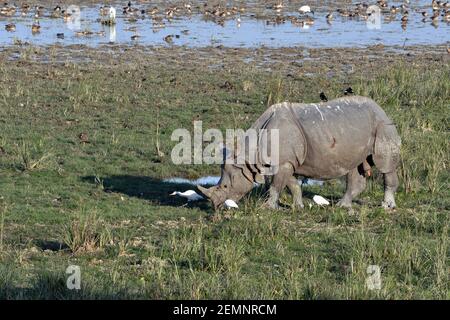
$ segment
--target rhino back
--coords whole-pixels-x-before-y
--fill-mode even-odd
[[[284,119],[283,125],[279,125],[280,133],[280,163],[287,162],[295,163],[290,158],[294,152],[285,149],[296,145],[291,139],[299,139],[298,144],[302,143],[297,135],[293,134],[295,127],[300,127],[306,140],[306,156],[303,163],[296,165],[296,173],[309,177],[326,179],[342,176],[362,162],[367,156],[373,152],[374,137],[377,125],[381,121],[389,121],[383,110],[372,100],[364,97],[346,97],[322,103],[310,104],[283,103],[271,106],[255,124],[262,125],[280,118]]]

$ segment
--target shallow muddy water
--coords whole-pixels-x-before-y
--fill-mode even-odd
[[[39,19],[33,17],[35,11],[31,10],[24,16],[19,8],[13,17],[0,16],[0,47],[19,42],[26,42],[36,45],[50,45],[56,43],[65,45],[74,44],[84,44],[94,47],[107,43],[151,45],[202,47],[213,45],[222,45],[228,47],[280,47],[299,46],[319,48],[324,47],[362,47],[378,44],[389,46],[416,45],[434,45],[450,43],[450,24],[440,17],[439,22],[432,24],[429,16],[424,23],[421,11],[425,10],[431,15],[431,1],[411,1],[409,8],[408,23],[402,28],[402,13],[398,13],[393,16],[388,13],[381,14],[381,24],[378,29],[364,19],[343,17],[334,10],[334,20],[328,21],[326,16],[330,10],[326,7],[317,7],[314,16],[314,24],[301,26],[293,23],[289,17],[305,18],[291,8],[278,13],[268,9],[262,9],[256,14],[249,10],[226,17],[221,25],[214,21],[205,19],[205,15],[194,11],[190,14],[180,13],[169,20],[163,11],[158,15],[138,14],[131,20],[121,12],[124,3],[117,3],[117,17],[115,26],[105,26],[100,23],[99,5],[80,5],[80,19],[66,21],[62,18],[50,18],[53,7],[49,7]],[[40,32],[32,33],[31,27],[37,20],[40,25]],[[277,16],[284,17],[285,22],[279,24],[273,23]],[[6,25],[15,23],[15,31],[6,31]],[[150,9],[149,5],[135,5],[140,10]],[[162,23],[158,22],[158,27],[154,27],[155,17],[161,18]],[[81,31],[90,31],[92,35],[76,35]],[[404,2],[389,2],[389,5],[399,5]],[[353,6],[344,6],[345,9]]]

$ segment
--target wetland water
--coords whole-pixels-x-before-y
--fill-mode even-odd
[[[363,18],[350,18],[342,16],[334,10],[332,22],[327,20],[326,16],[331,10],[326,7],[315,7],[314,24],[301,26],[292,22],[289,17],[303,18],[292,7],[276,14],[272,10],[264,9],[257,15],[248,10],[225,18],[221,24],[211,20],[205,19],[205,15],[193,10],[191,14],[179,13],[168,19],[162,7],[159,15],[137,14],[131,18],[123,14],[121,9],[126,2],[116,3],[117,13],[116,25],[111,27],[100,24],[99,5],[80,5],[80,19],[75,21],[66,21],[62,18],[50,18],[53,8],[49,6],[39,19],[34,19],[34,9],[23,15],[19,7],[12,17],[0,16],[0,46],[7,46],[18,42],[36,45],[49,45],[57,43],[64,45],[82,44],[94,47],[112,42],[120,44],[161,45],[169,46],[178,45],[193,47],[203,47],[213,45],[221,45],[229,47],[279,47],[300,46],[317,48],[326,47],[362,47],[379,44],[388,46],[445,44],[450,42],[450,24],[441,17],[437,23],[432,24],[429,17],[424,22],[421,12],[425,10],[432,14],[431,1],[416,1],[412,0],[409,5],[408,23],[402,27],[400,12],[394,15],[387,12],[381,14],[381,23],[379,29],[371,29]],[[40,32],[32,34],[31,27],[38,20],[40,25]],[[11,23],[15,23],[15,31],[6,31],[5,26]],[[136,5],[137,10],[151,9],[151,5]],[[286,18],[284,23],[273,23],[277,16]],[[80,30],[95,33],[90,35],[76,35]],[[403,2],[394,2],[388,4],[400,6]],[[342,7],[352,9],[355,4]],[[163,22],[158,22],[159,27],[155,27],[156,19]],[[370,5],[376,1],[369,1]]]

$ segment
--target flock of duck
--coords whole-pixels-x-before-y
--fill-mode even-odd
[[[314,12],[308,5],[301,6],[298,10],[301,16],[295,16],[291,15],[285,16],[281,14],[284,7],[283,2],[278,3],[268,7],[278,13],[272,20],[268,20],[266,24],[279,24],[288,21],[301,27],[313,25],[315,21]],[[401,5],[389,5],[388,0],[376,0],[376,6],[386,22],[391,22],[399,19],[403,29],[406,29],[408,23],[411,9],[409,4],[409,0],[405,0]],[[437,28],[439,21],[450,23],[450,2],[446,2],[437,0],[432,0],[430,5],[431,11],[423,9],[416,9],[415,12],[419,13],[422,17],[421,21],[425,23],[430,21]],[[376,11],[372,11],[368,3],[362,2],[354,4],[352,8],[339,8],[334,12],[328,12],[325,16],[327,23],[330,25],[336,16],[349,19],[358,19],[367,20]]]
[[[195,6],[187,2],[160,8],[151,5],[147,7],[134,5],[130,0],[121,10],[123,17],[131,22],[150,17],[154,28],[163,28],[173,19],[184,15],[201,14],[205,19],[223,26],[227,20],[235,20],[239,28],[241,21],[241,16],[248,10],[243,6],[229,6],[202,4]],[[409,0],[405,0],[401,5],[390,5],[387,0],[376,0],[376,5],[385,22],[400,20],[402,28],[406,28],[412,12],[419,14],[423,23],[430,22],[436,27],[440,21],[450,24],[450,2],[432,0],[428,8],[411,10]],[[18,7],[14,4],[5,3],[0,9],[0,16],[13,17],[19,14],[23,17],[34,17],[34,22],[31,26],[31,32],[35,34],[41,32],[40,19],[44,18],[63,19],[69,21],[74,18],[75,13],[58,5],[53,8],[46,8],[40,5],[34,6],[25,3]],[[297,9],[298,13],[294,14],[280,1],[265,8],[269,13],[266,24],[280,24],[290,21],[293,25],[306,28],[312,25],[318,17],[310,6],[304,5]],[[369,3],[361,2],[346,8],[340,8],[335,11],[327,12],[325,16],[327,23],[331,24],[335,17],[339,16],[345,19],[360,19],[367,20],[371,15]],[[97,21],[105,25],[114,25],[116,21],[116,8],[109,6],[101,6],[99,10],[99,17]],[[17,26],[13,23],[9,23],[5,25],[5,31],[14,32]],[[90,35],[95,33],[87,31],[79,31],[76,35]],[[163,38],[166,42],[171,42],[174,35]],[[65,36],[61,33],[57,33],[58,39]],[[139,38],[136,33],[131,39]],[[285,15],[283,11],[291,12]],[[250,16],[257,17],[254,13]]]

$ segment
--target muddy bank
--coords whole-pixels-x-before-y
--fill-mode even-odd
[[[16,45],[9,47],[0,48],[0,59],[26,65],[38,62],[49,64],[83,64],[89,66],[128,64],[133,65],[145,64],[147,66],[163,67],[169,69],[181,70],[186,69],[191,70],[196,69],[200,71],[205,68],[209,70],[231,70],[242,67],[259,69],[293,78],[318,75],[327,77],[344,76],[355,74],[366,74],[370,77],[370,72],[382,69],[398,62],[407,62],[422,65],[432,65],[448,64],[450,60],[450,55],[446,46],[414,46],[396,47],[374,46],[366,48],[327,48],[317,49],[301,47],[277,48],[270,48],[262,47],[257,49],[235,48],[228,48],[220,46],[200,48],[144,46],[107,45],[96,48],[81,45],[65,46],[56,45],[52,46],[44,46]]]

